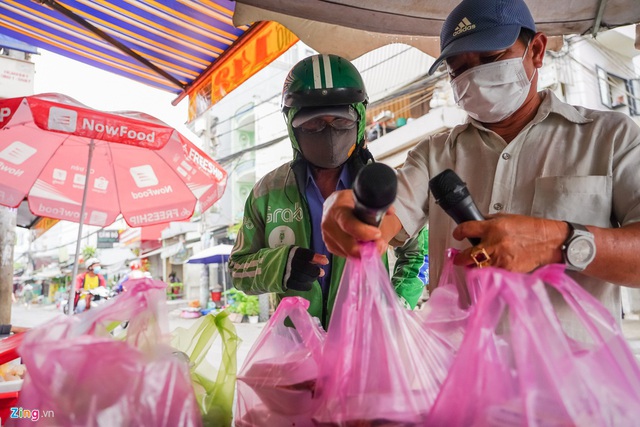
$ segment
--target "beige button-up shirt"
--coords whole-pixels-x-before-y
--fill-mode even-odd
[[[616,112],[591,110],[562,103],[551,91],[544,91],[542,103],[534,119],[508,144],[499,136],[472,119],[448,133],[431,136],[417,145],[408,155],[407,161],[398,174],[399,183],[396,211],[406,233],[413,235],[429,220],[430,283],[438,283],[446,248],[464,248],[470,245],[467,241],[458,242],[451,236],[456,224],[435,202],[428,189],[429,179],[447,168],[454,170],[465,182],[477,206],[483,214],[510,213],[561,220],[602,227],[611,227],[613,222],[623,225],[640,220],[640,128],[628,116]],[[616,319],[620,319],[620,299],[618,286],[577,273],[571,273],[576,280],[610,310]],[[558,295],[551,295],[555,305],[563,305]]]

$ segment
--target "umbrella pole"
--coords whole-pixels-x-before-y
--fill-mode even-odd
[[[78,234],[74,259],[74,264],[72,272],[71,282],[69,286],[69,295],[67,304],[69,316],[73,316],[74,312],[75,279],[78,273],[78,262],[80,250],[85,209],[89,183],[91,167],[92,157],[95,145],[94,141],[92,138],[89,145],[89,151],[85,179],[79,222]]]

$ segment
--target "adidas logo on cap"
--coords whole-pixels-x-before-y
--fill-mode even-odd
[[[471,23],[466,17],[460,21],[455,30],[453,34],[454,37],[464,32],[472,30],[476,28],[476,25]]]

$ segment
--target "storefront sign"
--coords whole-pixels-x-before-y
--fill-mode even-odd
[[[112,248],[114,243],[119,242],[119,234],[118,230],[100,230],[97,234],[97,248]]]
[[[189,121],[193,120],[260,70],[265,67],[289,49],[298,39],[294,34],[281,24],[269,21],[258,24],[255,29],[251,30],[241,42],[215,63],[207,77],[203,79],[201,84],[189,91]]]
[[[6,56],[0,56],[0,97],[5,98],[10,98],[30,95],[34,93],[34,83],[35,65],[30,62],[13,58]]]
[[[125,246],[131,245],[135,243],[139,243],[141,239],[141,228],[130,228],[122,231],[120,238],[120,243]]]
[[[47,231],[55,225],[60,220],[46,217],[40,217],[32,228],[34,232],[34,240],[41,236]]]

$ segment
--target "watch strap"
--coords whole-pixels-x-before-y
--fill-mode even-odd
[[[570,243],[578,236],[589,236],[593,237],[593,235],[584,225],[567,221],[563,221],[568,225],[569,229],[569,233],[561,248],[564,261],[567,269],[575,271],[582,271],[586,267],[582,267],[574,265],[570,262],[567,253]]]
[[[569,226],[570,228],[570,235],[568,241],[572,236],[573,238],[572,234],[575,234],[576,231],[582,231],[580,232],[590,233],[586,227],[584,225],[576,223],[565,221]]]

